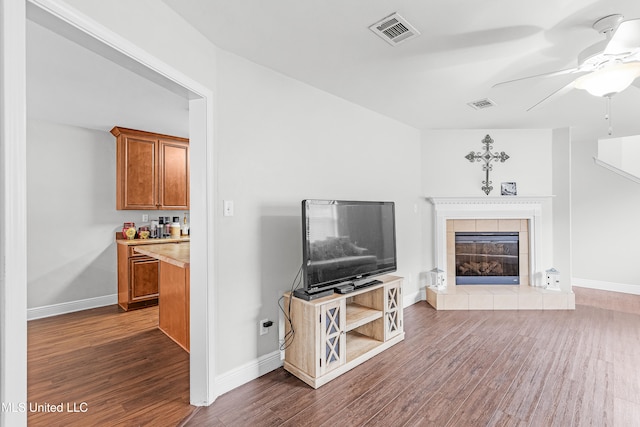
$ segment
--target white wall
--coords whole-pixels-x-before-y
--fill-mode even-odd
[[[301,199],[320,198],[363,200],[388,200],[396,202],[397,239],[399,274],[405,277],[404,296],[418,291],[417,279],[421,264],[420,221],[416,209],[420,199],[420,138],[417,130],[274,72],[231,54],[220,52],[218,56],[218,132],[219,150],[218,173],[220,199],[234,200],[236,216],[220,218],[217,246],[219,255],[218,280],[218,317],[220,321],[218,351],[219,371],[224,371],[278,348],[275,332],[259,338],[257,334],[258,320],[263,318],[278,319],[278,310],[276,303],[283,291],[289,289],[301,264]]]
[[[113,136],[107,133],[38,121],[28,121],[27,132],[27,143],[28,259],[28,307],[32,308],[101,296],[117,294],[114,233],[118,224],[115,212],[115,145]]]
[[[595,164],[593,158],[597,153],[597,135],[589,137],[582,135],[572,140],[572,185],[573,273],[576,285],[640,294],[640,272],[638,268],[638,243],[640,239],[640,228],[638,224],[638,214],[640,210],[640,185]]]
[[[518,196],[551,196],[553,191],[552,180],[552,132],[548,130],[520,130],[486,129],[484,130],[427,130],[422,132],[422,193],[423,197],[442,196],[467,196],[482,197],[486,195],[481,189],[485,174],[480,161],[472,163],[464,157],[470,152],[484,152],[482,141],[488,133],[494,141],[492,152],[505,152],[510,158],[503,163],[492,162],[494,168],[490,173],[493,189],[488,196],[499,197],[501,182],[516,182]],[[553,265],[553,223],[551,202],[543,204],[542,233],[543,244],[540,264],[544,270]],[[437,266],[434,250],[432,206],[423,198],[423,242],[427,271]]]
[[[571,172],[572,168],[571,157],[571,133],[569,128],[553,130],[552,152],[553,180],[552,185],[554,198],[553,202],[553,250],[554,256],[552,266],[560,271],[560,288],[567,291],[571,289],[573,275],[572,268],[572,235],[571,212]]]
[[[598,151],[597,156],[598,160],[607,163],[612,166],[634,176],[640,180],[640,135],[634,135],[632,136],[601,138],[598,141]]]
[[[421,224],[414,205],[420,201],[420,136],[416,130],[236,57],[220,52],[162,3],[146,0],[136,2],[69,0],[70,4],[108,28],[205,86],[216,89],[216,109],[214,113],[216,134],[217,181],[215,206],[220,208],[210,220],[216,224],[216,352],[216,371],[218,375],[228,373],[278,349],[275,330],[259,339],[257,320],[266,317],[277,319],[277,301],[282,291],[289,288],[301,261],[300,200],[308,197],[394,200],[396,204],[399,274],[406,276],[405,294],[417,291],[417,276],[421,259],[420,230]],[[221,217],[222,199],[235,200],[235,217]]]
[[[481,188],[485,175],[482,169],[483,162],[470,163],[465,157],[469,152],[484,152],[484,146],[482,141],[488,133],[494,141],[492,152],[505,152],[510,158],[504,163],[492,161],[493,169],[490,174],[490,179],[494,188],[489,196],[500,196],[500,182],[516,181],[517,185],[518,195],[550,195],[552,190],[551,143],[551,130],[510,130],[495,129],[491,130],[438,130],[424,131],[422,136],[423,146],[423,190],[426,196],[485,196]]]
[[[116,175],[115,139],[110,133],[41,121],[29,120],[27,128],[27,210],[28,308],[32,310],[42,307],[110,296],[115,303],[117,290],[117,272],[115,232],[121,229],[124,222],[132,221],[141,226],[143,212],[153,219],[161,215],[182,217],[183,211],[119,211],[115,209]]]

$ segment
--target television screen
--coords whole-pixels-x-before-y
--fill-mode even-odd
[[[335,287],[339,284],[352,283],[357,287],[366,285],[369,277],[396,270],[395,217],[394,202],[319,200],[302,200],[303,252],[303,278],[305,291],[312,293]]]

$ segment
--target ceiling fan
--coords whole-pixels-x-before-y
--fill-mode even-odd
[[[578,65],[573,68],[540,74],[497,83],[493,87],[528,79],[537,78],[545,78],[571,74],[581,75],[565,86],[557,90],[526,110],[530,111],[544,103],[563,95],[573,89],[583,89],[595,96],[605,97],[609,98],[627,88],[640,74],[640,19],[625,20],[621,14],[614,14],[599,19],[592,25],[593,29],[605,35],[605,39],[583,50],[578,56]]]

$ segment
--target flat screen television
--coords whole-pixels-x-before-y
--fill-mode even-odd
[[[312,200],[302,200],[303,272],[304,291],[311,294],[331,289],[341,284],[352,284],[357,288],[374,283],[373,276],[395,271],[397,267],[395,229],[395,202],[367,201]]]

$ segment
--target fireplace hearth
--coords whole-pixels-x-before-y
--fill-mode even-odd
[[[519,262],[519,232],[455,232],[455,257],[456,285],[477,285],[492,284],[515,285],[520,284]]]

